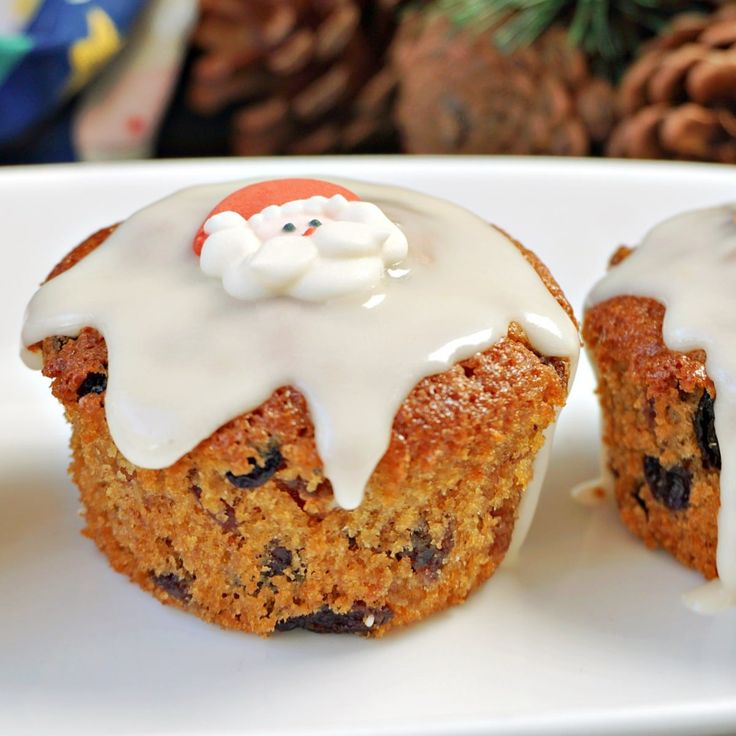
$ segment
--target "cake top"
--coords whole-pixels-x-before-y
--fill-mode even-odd
[[[399,188],[366,183],[299,181],[209,185],[183,190],[134,214],[92,253],[70,269],[42,286],[29,304],[22,336],[25,347],[53,334],[75,336],[83,327],[94,327],[106,338],[110,366],[105,405],[110,434],[121,452],[133,463],[146,468],[168,467],[229,420],[262,404],[278,386],[292,385],[305,395],[314,426],[317,447],[338,504],[347,509],[358,507],[371,474],[389,444],[393,418],[405,397],[421,378],[441,371],[504,338],[512,321],[521,325],[536,352],[576,361],[579,345],[577,327],[512,240],[473,214],[449,202]]]
[[[591,291],[587,300],[588,308],[613,297],[626,295],[652,298],[662,303],[666,309],[663,324],[663,340],[670,350],[685,352],[704,349],[706,355],[706,369],[716,388],[715,427],[721,449],[720,498],[721,503],[718,521],[717,567],[720,579],[687,601],[700,610],[736,605],[736,318],[730,306],[736,282],[736,204],[681,213],[656,226],[636,249],[602,278]]]

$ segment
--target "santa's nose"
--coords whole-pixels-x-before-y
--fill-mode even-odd
[[[303,232],[303,236],[310,236],[315,232],[317,228],[314,226],[310,226]]]

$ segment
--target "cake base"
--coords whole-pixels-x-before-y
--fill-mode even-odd
[[[231,421],[168,469],[148,470],[133,466],[118,452],[108,433],[104,410],[105,346],[100,334],[87,329],[76,339],[51,338],[44,342],[45,372],[54,378],[53,391],[63,403],[73,430],[71,474],[80,491],[87,526],[85,530],[116,568],[165,603],[176,605],[222,626],[264,634],[294,628],[376,635],[462,601],[497,568],[508,548],[521,496],[531,477],[534,457],[565,396],[566,375],[515,338],[506,338],[487,351],[419,384],[402,406],[395,420],[390,447],[371,478],[364,502],[354,512],[335,507],[329,482],[323,478],[305,401],[297,391],[282,387],[260,409]]]

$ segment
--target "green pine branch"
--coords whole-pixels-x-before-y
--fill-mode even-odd
[[[561,22],[567,26],[571,43],[581,48],[595,61],[599,61],[613,75],[632,57],[642,40],[655,35],[676,13],[705,11],[713,8],[714,0],[435,0],[429,7],[450,17],[457,26],[470,26],[478,30],[494,28],[494,40],[501,50],[508,52],[530,44],[554,23]]]

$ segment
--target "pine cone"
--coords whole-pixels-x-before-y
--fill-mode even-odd
[[[549,29],[530,45],[509,53],[502,53],[493,42],[494,28],[480,32],[470,24],[457,28],[446,15],[426,11],[405,14],[392,49],[392,59],[400,81],[396,109],[396,117],[405,150],[412,153],[465,153],[585,155],[608,135],[613,119],[613,92],[608,82],[591,74],[584,53],[569,45],[566,31],[557,25]]]
[[[212,0],[201,0],[201,15],[192,41],[201,54],[193,63],[187,96],[190,107],[199,115],[214,115],[232,109],[231,149],[237,155],[303,154],[350,151],[363,147],[388,145],[393,133],[389,110],[395,84],[391,71],[382,69],[383,55],[394,26],[394,11],[400,0]]]
[[[621,119],[611,136],[607,149],[610,156],[637,158],[667,158],[736,163],[736,5],[729,5],[708,16],[681,15],[645,48],[644,52],[625,74],[620,87],[617,100]]]

